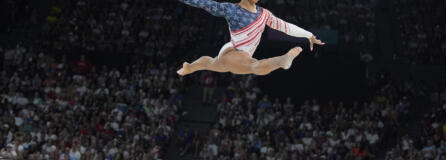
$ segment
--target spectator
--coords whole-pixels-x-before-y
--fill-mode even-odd
[[[88,72],[91,67],[91,66],[90,62],[86,60],[85,55],[81,55],[79,60],[77,61],[75,65],[74,70],[79,73],[84,74],[88,73]]]
[[[96,70],[96,66],[89,67],[89,62],[82,58],[80,62],[88,65],[63,65],[71,62],[64,62],[64,55],[58,59],[51,55],[41,53],[36,60],[25,60],[26,56],[14,56],[11,63],[7,64],[7,68],[17,68],[17,70],[5,70],[0,83],[1,91],[0,120],[2,125],[0,131],[1,157],[23,159],[126,159],[133,157],[140,159],[159,159],[163,157],[174,126],[179,117],[178,113],[182,87],[180,80],[173,78],[174,68],[155,66],[149,67],[140,62],[133,63],[131,73],[129,68],[108,70],[106,66],[101,70]],[[23,55],[27,55],[30,51],[21,46],[13,49]],[[84,74],[77,74],[70,71],[77,67]],[[37,69],[29,66],[37,66]]]
[[[264,95],[262,99],[252,98],[251,89],[242,87],[234,82],[226,90],[224,97],[229,100],[221,101],[218,105],[218,123],[202,141],[200,157],[205,158],[242,159],[246,158],[261,159],[300,159],[313,159],[322,158],[331,159],[352,159],[356,158],[369,159],[374,159],[381,145],[385,143],[382,138],[392,134],[388,134],[385,128],[393,128],[398,117],[391,114],[378,114],[383,111],[396,112],[402,107],[392,107],[389,101],[379,102],[377,98],[364,103],[361,107],[359,102],[355,102],[350,105],[344,105],[343,101],[335,105],[332,100],[326,105],[320,105],[317,99],[306,100],[300,108],[295,108],[291,98],[287,98],[285,104],[281,103],[279,99],[275,99],[273,104],[268,100],[268,96]],[[402,99],[402,95],[389,96],[390,92],[384,90],[382,95]],[[401,100],[400,106],[405,106],[403,110],[410,107],[405,101]],[[388,102],[388,106],[380,104]],[[236,95],[249,95],[243,97]],[[397,133],[393,129],[392,133]],[[256,79],[251,80],[255,83]]]
[[[202,100],[204,104],[207,104],[212,103],[213,95],[216,82],[216,80],[212,72],[205,72],[204,78],[203,81],[203,100]]]

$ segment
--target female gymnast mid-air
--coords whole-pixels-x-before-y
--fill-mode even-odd
[[[289,69],[295,57],[299,55],[302,51],[302,47],[296,47],[292,49],[287,53],[281,56],[260,60],[258,60],[252,57],[261,39],[261,37],[266,25],[294,37],[304,37],[309,39],[311,52],[313,49],[313,44],[324,45],[322,41],[317,39],[313,34],[295,25],[286,22],[276,17],[269,11],[256,5],[259,0],[242,0],[238,4],[232,3],[221,3],[210,0],[178,0],[190,6],[201,8],[215,16],[219,17],[223,17],[228,21],[231,38],[231,42],[225,44],[221,49],[217,57],[213,58],[207,56],[203,56],[190,64],[184,61],[182,68],[176,72],[182,76],[201,70],[208,70],[218,72],[231,72],[235,74],[247,74],[266,75],[275,70],[280,68]]]

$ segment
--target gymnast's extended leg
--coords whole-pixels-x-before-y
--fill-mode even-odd
[[[214,58],[207,56],[203,56],[201,57],[192,63],[190,65],[188,62],[184,62],[182,68],[176,72],[178,73],[178,74],[183,76],[189,74],[190,74],[196,71],[204,70],[208,70],[218,72],[228,72],[228,71],[218,60],[218,58]]]
[[[282,68],[286,70],[290,68],[294,59],[302,52],[302,48],[300,47],[296,47],[292,49],[287,53],[281,56],[274,57],[266,59],[258,60],[254,60],[250,65],[251,71],[253,74],[260,75],[266,75],[277,69]]]
[[[183,76],[200,70],[207,70],[219,72],[231,72],[235,74],[247,74],[266,75],[275,70],[281,68],[288,69],[291,65],[294,58],[300,54],[303,49],[299,47],[295,47],[285,54],[281,56],[260,60],[255,59],[250,56],[247,52],[237,50],[233,48],[229,48],[225,50],[221,56],[217,58],[213,58],[204,56],[195,61],[191,64],[185,62],[182,67],[177,73]]]

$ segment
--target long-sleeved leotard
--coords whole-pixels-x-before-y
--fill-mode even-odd
[[[260,42],[262,34],[264,30],[266,25],[274,29],[278,30],[291,36],[298,37],[302,37],[311,38],[313,34],[293,24],[286,22],[275,16],[268,10],[257,6],[257,13],[254,13],[247,10],[234,3],[222,3],[216,2],[212,0],[178,0],[184,3],[191,6],[201,8],[205,10],[215,16],[220,17],[224,17],[227,21],[229,25],[229,29],[231,34],[231,42],[230,46],[243,51],[248,52],[252,56]]]

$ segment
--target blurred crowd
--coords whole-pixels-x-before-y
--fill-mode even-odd
[[[166,64],[157,65],[145,64],[141,58],[124,68],[119,69],[106,66],[95,66],[84,56],[79,56],[78,60],[68,60],[65,54],[50,54],[42,52],[37,52],[17,44],[15,48],[5,49],[5,55],[1,73],[0,86],[0,157],[8,159],[57,159],[61,160],[96,159],[159,159],[164,156],[167,144],[181,113],[181,103],[184,92],[183,81],[176,76],[173,68],[164,66]]]
[[[396,7],[395,8],[397,23],[397,28],[400,38],[398,53],[394,57],[395,60],[410,64],[446,64],[446,39],[445,41],[446,34],[444,31],[446,27],[444,20],[446,2],[442,1],[412,1],[398,0],[396,1],[392,1]]]
[[[396,147],[391,150],[387,153],[387,159],[391,160],[415,159],[438,160],[446,159],[446,118],[446,103],[442,106],[435,107],[432,109],[432,113],[425,115],[423,122],[422,120],[423,127],[423,131],[420,137],[413,138],[407,135],[402,137],[399,141]]]
[[[216,18],[199,9],[187,6],[177,1],[153,0],[155,1],[129,0],[120,1],[114,0],[100,0],[96,1],[76,0],[55,0],[46,21],[48,22],[45,26],[44,37],[48,39],[46,46],[59,50],[74,50],[132,53],[140,53],[165,57],[175,53],[191,52],[195,53],[197,48],[216,52],[223,44],[229,41],[229,36],[226,22],[220,18]],[[315,0],[304,0],[297,2],[293,0],[260,0],[259,5],[270,10],[278,17],[307,29],[334,30],[338,31],[338,43],[343,53],[353,53],[369,62],[374,60],[378,47],[377,31],[380,29],[376,27],[378,4],[377,0],[335,0],[331,1]],[[389,18],[394,21],[393,31],[397,32],[390,39],[396,40],[396,52],[390,57],[396,62],[408,64],[445,64],[445,57],[446,43],[444,39],[446,26],[442,20],[444,13],[445,2],[427,1],[428,2],[398,0],[389,2],[394,17]],[[7,17],[27,17],[25,18],[15,18],[21,21],[7,20],[21,26],[31,26],[36,25],[43,15],[38,15],[37,9],[31,9],[29,2],[22,0],[17,2],[9,0],[5,2],[11,9]],[[239,2],[236,0],[227,0],[231,2]],[[8,24],[8,28],[15,28]]]
[[[79,48],[89,51],[117,51],[129,53],[133,52],[165,56],[177,51],[191,51],[199,45],[201,49],[214,48],[218,49],[229,40],[227,25],[223,19],[216,18],[199,9],[187,6],[177,1],[167,1],[157,0],[153,1],[133,0],[118,1],[114,0],[110,1],[102,0],[96,1],[74,0],[58,0],[51,13],[53,23],[49,23],[47,35],[53,39],[52,48],[62,49]],[[279,17],[285,20],[298,25],[307,29],[313,28],[320,29],[338,30],[339,39],[340,43],[355,47],[362,53],[369,53],[375,41],[374,18],[375,0],[357,1],[348,0],[324,1],[304,1],[297,3],[291,0],[282,0],[276,1],[260,0],[259,5],[270,10]],[[201,34],[203,33],[215,33],[213,34]]]
[[[193,48],[195,43],[199,41],[202,35],[198,33],[199,29],[198,17],[193,16],[198,10],[193,10],[185,12],[183,7],[180,7],[180,2],[157,0],[153,1],[135,0],[126,0],[122,1],[114,0],[100,0],[96,1],[76,0],[58,0],[52,10],[51,14],[54,19],[48,19],[55,21],[49,23],[47,36],[53,44],[50,44],[52,48],[63,50],[67,50],[72,48],[81,49],[85,51],[94,51],[130,53],[138,53],[166,57],[176,49]],[[187,19],[182,17],[188,17]]]
[[[391,160],[418,159],[435,160],[439,160],[446,159],[446,90],[442,88],[442,91],[437,93],[432,94],[432,98],[431,99],[433,103],[429,105],[433,106],[428,114],[425,114],[421,123],[422,131],[420,136],[414,137],[407,134],[398,139],[398,144],[394,148],[387,152],[386,159]]]
[[[369,99],[353,101],[312,99],[296,102],[289,98],[268,97],[257,85],[255,76],[235,76],[226,88],[222,97],[215,98],[214,94],[217,78],[210,73],[205,73],[203,102],[218,107],[217,122],[207,135],[189,129],[181,130],[176,137],[172,137],[175,125],[182,114],[181,106],[185,91],[185,82],[175,74],[176,65],[168,65],[162,61],[155,64],[150,63],[143,57],[166,57],[177,51],[189,51],[208,46],[219,49],[229,38],[225,20],[218,20],[201,10],[186,6],[176,1],[154,0],[150,1],[138,0],[55,0],[45,26],[44,37],[37,48],[19,45],[12,47],[0,46],[1,65],[0,92],[0,158],[15,159],[160,159],[165,156],[167,143],[172,138],[179,138],[182,154],[190,154],[205,159],[336,159],[375,159],[382,148],[397,137],[399,144],[387,154],[387,159],[445,159],[446,113],[446,91],[439,92],[431,114],[425,116],[422,136],[416,139],[400,134],[408,126],[411,103],[416,97],[429,95],[425,88],[411,82],[393,82],[380,74],[368,80],[372,93]],[[377,2],[373,0],[305,0],[297,2],[293,0],[260,0],[259,4],[285,20],[305,28],[333,29],[339,31],[339,44],[357,47],[357,51],[371,59],[376,42],[375,14]],[[394,1],[397,5],[396,11],[400,31],[401,43],[393,59],[413,64],[446,64],[445,26],[442,20],[444,2]],[[92,52],[117,52],[135,56],[132,62],[123,67],[101,66],[91,63],[88,56],[77,55],[71,60],[66,53],[71,51]],[[37,16],[34,9],[22,14]],[[8,2],[20,9],[19,3]]]
[[[376,159],[383,150],[394,142],[396,137],[401,137],[400,133],[406,128],[409,122],[409,112],[411,108],[410,101],[417,97],[425,95],[424,88],[411,82],[394,82],[382,77],[378,74],[370,84],[374,91],[370,99],[349,102],[330,100],[321,103],[316,99],[306,100],[301,103],[296,103],[290,98],[282,99],[269,97],[256,85],[257,77],[246,76],[233,79],[231,84],[225,89],[223,97],[215,99],[218,112],[217,122],[209,133],[204,136],[195,131],[187,129],[179,132],[179,139],[183,154],[188,154],[205,159],[274,159],[278,160],[283,159]]]

